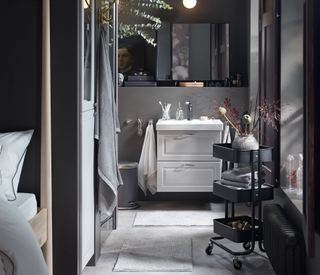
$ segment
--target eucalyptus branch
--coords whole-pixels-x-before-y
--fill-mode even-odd
[[[119,0],[119,13],[151,21],[153,23],[141,23],[132,25],[128,24],[119,23],[119,38],[128,37],[134,35],[139,35],[147,41],[147,43],[151,44],[152,46],[156,46],[155,39],[153,38],[142,29],[147,28],[157,30],[160,28],[162,23],[161,19],[155,16],[149,14],[145,11],[139,9],[150,9],[152,8],[168,10],[172,10],[173,8],[162,0]],[[109,3],[112,0],[108,0]]]

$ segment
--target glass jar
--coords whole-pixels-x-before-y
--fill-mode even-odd
[[[297,177],[296,172],[297,174],[297,168],[296,161],[293,154],[289,154],[286,161],[286,174],[287,178],[286,187],[287,190],[291,190],[294,188],[296,188]]]
[[[298,156],[298,161],[297,178],[297,194],[300,195],[303,193],[303,157],[302,153],[299,153]]]

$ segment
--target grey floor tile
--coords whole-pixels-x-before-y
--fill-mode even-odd
[[[234,269],[231,255],[215,245],[211,255],[206,255],[205,250],[211,237],[215,236],[212,227],[132,227],[135,216],[137,212],[147,210],[210,210],[220,212],[224,212],[224,203],[180,202],[148,202],[139,202],[141,208],[130,210],[124,210],[118,211],[118,225],[117,229],[112,231],[103,244],[101,250],[101,257],[95,267],[86,267],[83,271],[82,275],[103,275],[112,274],[131,275],[136,274],[153,275],[173,274],[172,272],[113,272],[112,270],[119,254],[124,239],[129,236],[168,237],[182,236],[192,238],[193,246],[193,272],[175,272],[174,274],[179,274],[184,275],[188,274],[197,275],[231,275],[235,274],[250,275],[273,275],[275,274],[265,253],[261,252],[257,246],[254,252],[249,255],[239,257],[242,263],[242,267],[240,271]],[[237,244],[225,239],[220,242],[233,251],[243,251],[242,244]],[[237,204],[235,208],[237,215],[249,215],[252,209],[242,204]]]

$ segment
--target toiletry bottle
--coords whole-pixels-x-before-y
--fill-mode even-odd
[[[192,103],[189,101],[186,102],[187,108],[187,120],[192,120]]]
[[[237,74],[237,87],[241,87],[242,86],[241,79],[241,74]]]
[[[176,120],[183,120],[183,109],[182,111],[180,103],[179,101],[179,105],[176,111]]]

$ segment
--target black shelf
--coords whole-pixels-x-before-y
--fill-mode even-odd
[[[244,203],[252,201],[252,190],[247,188],[241,188],[225,185],[220,183],[219,181],[215,181],[213,184],[213,192],[215,195],[225,199],[231,202],[241,203],[242,202]],[[261,194],[259,197],[259,188],[255,188],[254,191],[254,201],[272,200],[273,198],[273,187],[269,185],[265,184],[264,184],[262,185],[261,186]]]
[[[258,156],[256,155],[253,156],[253,159],[251,159],[251,151],[249,150],[245,150],[233,149],[231,143],[228,143],[224,144],[214,144],[213,147],[213,156],[222,159],[235,163],[247,163],[258,162]],[[260,158],[262,162],[269,162],[273,160],[273,148],[268,146],[260,145],[259,148],[260,154]]]
[[[257,219],[254,219],[254,224],[252,228],[252,229],[241,230],[232,228],[228,223],[238,221],[238,220],[242,221],[247,222],[252,226],[252,217],[248,216],[237,216],[239,217],[234,217],[218,219],[214,219],[214,232],[217,234],[222,236],[227,239],[237,243],[241,243],[250,242],[252,239],[252,230],[254,230],[254,238],[256,242],[259,238],[258,234],[259,222]]]

